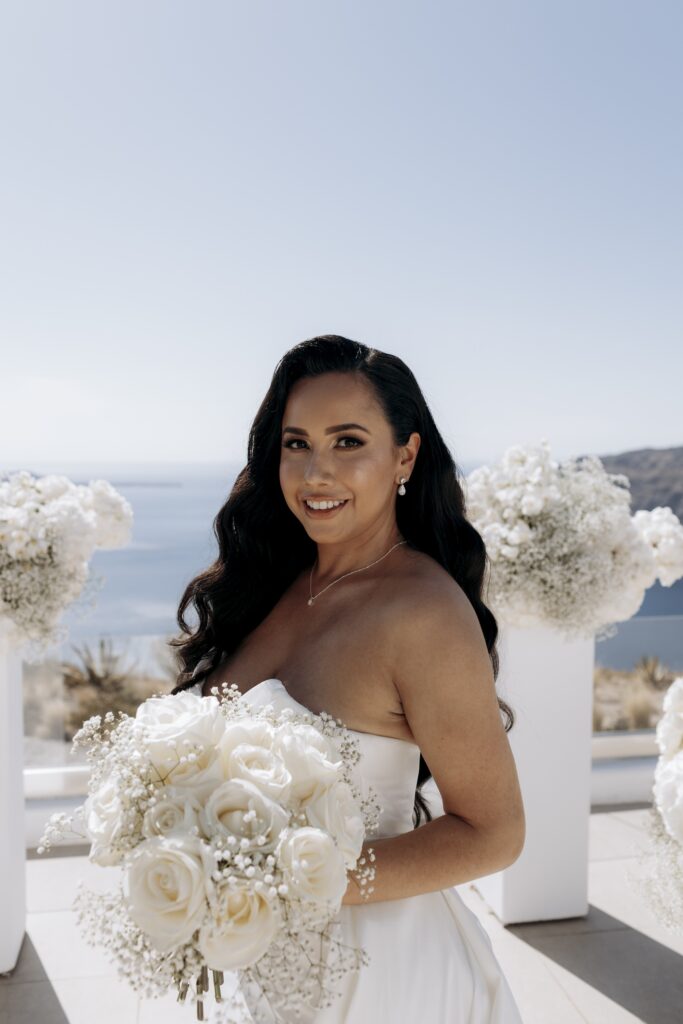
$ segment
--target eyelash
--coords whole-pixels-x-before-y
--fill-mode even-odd
[[[355,442],[355,444],[351,446],[344,446],[343,450],[348,449],[350,450],[354,448],[362,446],[364,444],[361,440],[351,436],[343,436],[338,440],[350,440]],[[302,450],[300,449],[292,449],[292,444],[303,440],[295,438],[283,443],[283,447],[287,448],[291,448],[291,450]]]

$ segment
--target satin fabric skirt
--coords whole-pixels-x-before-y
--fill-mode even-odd
[[[524,1024],[508,983],[494,954],[489,936],[475,914],[468,908],[454,887],[403,899],[344,906],[340,910],[335,938],[355,948],[364,948],[371,961],[334,982],[334,989],[342,994],[331,1005],[290,1021],[308,1024]],[[244,994],[255,1024],[269,1024],[278,1019]]]

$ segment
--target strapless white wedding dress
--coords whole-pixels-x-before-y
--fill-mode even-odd
[[[454,888],[403,898],[341,907],[338,917],[342,940],[369,953],[370,963],[334,982],[334,988],[342,993],[331,1007],[318,1010],[309,1020],[314,1024],[524,1024],[509,986],[494,953],[488,933]],[[411,741],[349,729],[359,741],[361,758],[354,768],[354,780],[364,793],[372,786],[382,808],[377,838],[397,835],[413,829],[412,813],[419,763],[419,748]],[[277,709],[288,706],[303,711],[309,710],[290,695],[281,679],[265,679],[243,695],[253,708],[271,702]],[[266,1018],[255,1016],[256,1024],[265,1024]],[[201,695],[201,683],[190,690]]]

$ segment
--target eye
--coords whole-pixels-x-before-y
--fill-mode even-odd
[[[341,446],[344,448],[353,448],[361,446],[365,443],[359,439],[352,436],[344,436],[339,439],[339,441],[351,441],[355,443],[351,446],[347,445]],[[293,445],[300,443],[305,444],[305,442],[300,439],[296,438],[283,443],[283,447],[288,448],[292,448]],[[291,450],[301,450],[297,448]]]

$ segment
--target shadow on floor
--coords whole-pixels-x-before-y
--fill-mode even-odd
[[[507,925],[506,930],[648,1024],[680,1024],[683,1019],[683,956],[591,905],[587,916],[563,920]]]
[[[0,1024],[68,1024],[68,1020],[32,943],[28,935],[25,934],[17,964],[14,970],[8,974],[0,974]]]

